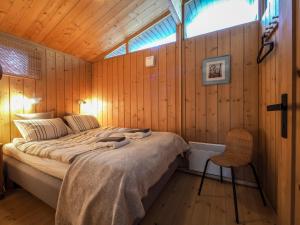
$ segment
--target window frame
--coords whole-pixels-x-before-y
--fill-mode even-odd
[[[103,59],[108,59],[120,56],[125,55],[128,53],[128,43],[126,42],[127,43],[122,43],[116,47],[103,57],[105,58]],[[123,48],[125,48],[125,52],[124,54],[116,55],[108,56],[110,55],[114,52],[121,48],[125,47]]]

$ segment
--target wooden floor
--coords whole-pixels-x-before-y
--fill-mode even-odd
[[[234,213],[231,184],[227,183],[222,184],[217,181],[209,179],[205,181],[201,196],[196,195],[200,180],[199,176],[188,175],[177,171],[162,193],[159,198],[154,204],[142,222],[142,225],[234,225]],[[8,194],[4,200],[0,201],[0,225],[54,225],[54,210],[23,190],[18,190]],[[241,224],[260,225],[275,224],[274,216],[272,210],[268,207],[263,207],[258,191],[255,189],[242,186],[238,186],[237,191],[238,195]]]

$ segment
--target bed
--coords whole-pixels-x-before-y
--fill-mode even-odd
[[[94,160],[99,154],[92,151],[78,155],[68,163],[49,158],[45,158],[23,152],[18,149],[15,144],[10,143],[3,146],[4,160],[4,169],[6,177],[19,185],[61,213],[57,218],[61,218],[62,215],[71,214],[73,218],[74,210],[69,208],[70,212],[66,211],[68,202],[70,198],[78,202],[83,200],[77,197],[78,187],[72,189],[72,186],[76,186],[76,182],[82,184],[80,179],[85,179],[83,171],[96,174],[98,170],[90,171],[92,167],[88,163],[84,164],[84,160],[94,161],[94,163],[103,160],[101,163],[108,161],[107,158],[103,159]],[[172,153],[172,159],[168,160],[163,159],[167,164],[165,169],[160,168],[160,174],[157,180],[153,178],[154,183],[149,182],[140,189],[147,187],[148,190],[139,195],[143,209],[134,209],[138,203],[134,205],[133,212],[139,215],[124,219],[124,215],[113,219],[113,224],[121,224],[118,221],[124,221],[122,224],[138,224],[144,215],[142,211],[147,211],[158,196],[167,182],[178,167],[186,165],[186,161],[183,156],[188,147],[184,144],[179,136],[171,133],[160,133],[154,132],[151,136],[143,139],[132,141],[130,145],[123,146],[119,149],[102,154],[109,158],[109,154],[122,155],[133,158],[127,161],[131,168],[140,168],[143,163],[145,168],[148,163],[135,161],[135,155],[137,155],[137,159],[143,159],[143,157],[155,156],[155,160],[150,160],[153,166],[157,157],[156,149],[158,148],[162,149],[166,148],[163,143],[157,144],[158,140],[172,138],[175,140],[170,140],[167,149],[176,148],[176,145],[182,145],[178,149],[176,153]],[[90,219],[88,215],[73,219],[74,224],[81,224],[92,223],[100,218]],[[87,212],[92,211],[90,208],[101,208],[98,200],[97,203],[89,203],[86,209],[79,208],[78,210]],[[57,224],[64,224],[69,223],[72,218],[66,221],[65,218],[56,221]],[[138,156],[140,149],[147,149],[146,156]],[[102,191],[100,190],[92,194],[103,199]],[[126,193],[125,201],[133,201],[134,197],[128,197],[129,193]],[[82,187],[85,185],[78,185],[81,193],[90,186]],[[112,166],[116,167],[118,160],[115,163],[108,166],[101,166],[106,170]],[[106,190],[109,186],[105,182],[102,189]],[[119,200],[115,205],[121,205],[125,202]],[[87,195],[82,194],[84,199],[89,198],[91,194]],[[94,184],[88,184],[93,186],[92,190],[96,189]],[[124,210],[117,209],[122,214]],[[110,215],[106,220],[112,220]],[[154,155],[149,153],[156,150]],[[146,174],[149,169],[142,172]],[[115,195],[111,199],[115,201]],[[59,196],[61,204],[58,204]],[[169,156],[165,154],[162,158]],[[152,169],[151,174],[156,170]],[[69,195],[64,193],[73,193]],[[98,177],[102,174],[99,172]],[[121,175],[123,180],[124,174]],[[57,209],[60,205],[61,209]],[[117,174],[114,171],[113,175]]]

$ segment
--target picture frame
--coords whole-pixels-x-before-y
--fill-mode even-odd
[[[202,67],[202,76],[203,84],[206,85],[226,84],[230,83],[231,71],[231,59],[230,55],[226,55],[224,56],[214,57],[203,60]]]

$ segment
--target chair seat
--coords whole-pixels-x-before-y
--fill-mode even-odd
[[[226,153],[228,154],[224,154],[213,156],[209,159],[215,164],[224,167],[239,167],[248,165],[250,162],[248,158],[240,156],[241,155],[232,154]]]

